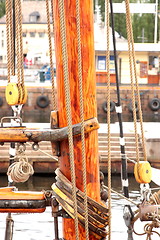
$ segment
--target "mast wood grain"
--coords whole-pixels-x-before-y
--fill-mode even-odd
[[[94,34],[93,23],[93,1],[80,0],[80,13],[81,35],[82,70],[83,84],[83,93],[84,97],[83,101],[84,105],[84,120],[95,117],[97,116],[96,95],[95,70],[95,66],[94,57],[95,59],[93,32]],[[80,102],[79,95],[78,72],[78,60],[76,18],[76,0],[64,0],[64,8],[66,20],[66,39],[68,55],[68,63],[70,87],[72,118],[72,124],[80,123]],[[98,148],[98,134],[96,130],[87,134],[85,139],[86,153],[87,184],[87,195],[100,203],[99,167]],[[58,105],[59,127],[63,127],[67,126],[64,83],[62,53],[62,47],[60,33],[60,21],[58,5],[58,0],[52,0],[54,4],[55,45],[56,57],[56,71],[57,83]],[[76,180],[76,184],[79,189],[83,191],[82,168],[81,137],[79,136],[74,137],[74,155]],[[70,180],[71,180],[68,140],[65,140],[60,143],[61,155],[59,159],[60,167],[61,172]],[[75,240],[74,222],[72,219],[63,219],[64,238],[67,240]],[[84,229],[79,225],[79,239],[82,240],[86,239]],[[92,234],[90,240],[96,239]]]

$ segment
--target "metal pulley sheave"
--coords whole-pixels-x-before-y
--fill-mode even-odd
[[[25,104],[27,99],[27,90],[25,86],[21,84],[19,85],[16,81],[12,81],[7,84],[5,94],[7,103],[12,106],[14,105],[18,105]],[[15,76],[14,77],[15,79]]]
[[[147,161],[141,161],[136,163],[135,164],[134,169],[134,173],[136,181],[139,183],[150,183],[152,179],[152,169],[150,163]]]

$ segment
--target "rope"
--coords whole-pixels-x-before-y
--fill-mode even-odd
[[[143,126],[143,118],[142,114],[140,97],[139,90],[137,75],[136,70],[136,64],[135,57],[134,44],[132,27],[130,9],[129,4],[129,0],[125,0],[126,8],[126,17],[127,33],[128,39],[129,55],[129,59],[131,78],[132,97],[133,114],[134,120],[135,135],[136,143],[137,160],[139,163],[139,156],[138,139],[136,123],[137,121],[136,111],[135,98],[134,93],[134,89],[133,74],[135,78],[135,85],[137,94],[138,102],[139,115],[140,119],[140,124],[142,141],[142,145],[144,157],[144,161],[148,160],[147,159],[147,156],[145,142]]]
[[[18,156],[19,160],[20,161],[12,163],[9,167],[7,173],[7,175],[11,177],[11,179],[15,182],[24,182],[28,180],[31,175],[33,175],[34,171],[32,166],[28,161],[27,157],[24,155],[20,155]]]
[[[37,150],[43,153],[53,159],[58,162],[58,158],[55,157],[47,153],[47,152],[40,149]],[[27,142],[28,145],[31,146],[33,145]]]
[[[23,46],[22,31],[22,11],[21,2],[23,1],[19,0],[18,0],[19,12],[19,35],[20,49],[19,56],[20,54],[19,58],[20,56],[20,64],[19,62],[21,73],[21,79],[22,95],[22,99],[24,99],[25,95],[24,79],[24,73],[23,58]]]
[[[15,57],[14,55],[16,54],[17,62],[17,74],[18,82],[17,80],[18,92],[19,97],[18,102],[19,102],[23,100],[25,96],[24,77],[23,57],[23,48],[22,29],[22,13],[21,0],[16,0],[14,1],[15,15],[15,22],[14,24],[13,22],[13,18],[12,13],[13,15],[12,7],[13,9],[12,2],[13,1],[6,0],[6,19],[7,39],[7,59],[8,79],[8,83],[10,83],[11,79],[11,75],[15,75],[15,67],[14,65]],[[16,49],[16,53],[14,51],[13,26],[15,24]]]
[[[135,205],[136,207],[137,205],[137,203],[132,200],[131,199],[126,197],[123,195],[112,189],[111,188],[111,192],[115,193],[115,194],[129,202]],[[104,189],[108,190],[108,187],[104,185],[103,184]]]
[[[110,44],[109,38],[110,34],[109,33],[109,25],[110,21],[109,10],[109,0],[106,0],[105,3],[106,28],[106,36],[107,46],[106,57],[107,67],[106,65],[107,71],[107,115],[108,133],[108,207],[109,211],[108,228],[108,239],[110,240],[111,238],[111,153],[110,132],[111,132],[110,127],[110,55],[109,42]]]
[[[84,108],[83,101],[84,103],[83,92],[83,88],[82,69],[82,65],[81,46],[81,41],[80,22],[80,1],[78,0],[76,0],[76,13],[77,33],[77,37],[78,43],[77,41],[78,47],[78,76],[79,84],[80,102],[80,113],[81,129],[81,133],[82,151],[82,166],[83,172],[82,170],[83,176],[83,180],[84,198],[84,202],[85,220],[85,228],[86,240],[90,239],[89,238],[88,218],[88,213],[87,194],[87,185],[86,166],[86,156],[85,143],[84,124]]]
[[[56,110],[57,108],[56,100],[55,95],[55,90],[54,75],[54,67],[53,63],[52,48],[51,34],[50,19],[49,4],[49,0],[46,0],[46,7],[47,17],[48,33],[49,48],[50,64],[51,79],[52,85],[52,94],[53,106],[53,110]],[[53,11],[52,13],[52,20],[53,18]],[[52,7],[53,3],[52,2],[51,9],[53,6]]]
[[[157,225],[157,224],[154,220],[152,223],[148,224],[147,223],[144,227],[144,233],[137,233],[134,229],[133,227],[133,231],[136,235],[141,236],[147,234],[147,236],[146,240],[152,240],[151,235],[152,237],[153,233],[157,234],[160,238],[160,233],[156,232],[158,231],[153,231],[153,228],[158,226]]]
[[[75,167],[74,162],[74,151],[73,144],[72,125],[72,120],[71,116],[72,116],[71,110],[71,106],[70,87],[69,79],[68,60],[67,48],[66,37],[66,33],[65,18],[64,5],[64,1],[62,0],[58,0],[58,4],[60,17],[60,30],[62,46],[62,59],[63,63],[64,81],[65,94],[66,108],[67,117],[68,131],[69,150],[70,156],[71,178],[72,186],[72,193],[74,205],[74,210],[75,226],[76,240],[80,239],[79,238],[78,222],[78,218],[77,213],[78,213],[77,208],[76,189]]]
[[[11,16],[12,5],[12,1],[6,0],[6,25],[7,41],[7,61],[8,77],[8,82],[10,82],[11,74],[11,48],[12,50],[11,45],[11,39],[10,41],[11,37],[11,20],[10,16]]]
[[[21,65],[20,50],[19,34],[19,18],[20,18],[19,14],[22,14],[19,11],[19,0],[15,0],[15,20],[16,24],[15,22],[16,26],[16,48],[17,64],[17,80],[18,78],[17,82],[19,97],[18,102],[20,102],[21,96]]]

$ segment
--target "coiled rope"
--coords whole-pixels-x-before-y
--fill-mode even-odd
[[[34,171],[32,165],[28,162],[28,158],[27,157],[24,153],[20,153],[20,154],[16,156],[19,158],[18,161],[15,162],[10,165],[7,172],[7,175],[11,177],[11,179],[15,182],[24,182],[28,180],[31,175],[33,175]]]

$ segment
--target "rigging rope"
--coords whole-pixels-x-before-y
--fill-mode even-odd
[[[57,108],[56,98],[55,95],[55,89],[54,74],[54,70],[53,57],[52,48],[53,50],[52,45],[51,34],[50,19],[49,4],[49,0],[46,0],[46,5],[47,19],[48,33],[49,49],[50,65],[51,80],[52,86],[52,96],[53,106],[53,110],[56,110]],[[53,1],[51,1],[52,15],[53,24],[54,24],[53,11]],[[54,27],[53,28],[54,30]]]
[[[66,110],[67,117],[68,131],[68,135],[69,147],[70,159],[71,175],[72,189],[72,193],[74,205],[74,212],[75,224],[75,228],[76,240],[80,239],[79,238],[78,221],[78,217],[76,193],[76,181],[75,174],[74,155],[73,137],[72,132],[72,117],[71,106],[70,87],[69,79],[68,60],[67,48],[66,37],[66,30],[65,19],[64,4],[64,0],[58,0],[58,4],[60,17],[60,30],[62,46],[62,59],[63,63],[64,83],[65,92]]]
[[[6,0],[6,24],[7,40],[7,61],[8,77],[8,82],[10,82],[11,74],[12,74],[13,76],[13,64],[12,57],[13,43],[12,39],[13,39],[12,18],[12,1]],[[11,69],[12,69],[12,73],[11,73]]]
[[[7,59],[8,79],[8,83],[12,82],[11,81],[11,76],[13,76],[17,75],[17,79],[16,80],[17,86],[13,87],[12,86],[13,93],[12,91],[11,98],[13,95],[13,99],[15,97],[16,100],[17,97],[17,101],[15,100],[13,104],[10,98],[8,104],[13,105],[23,104],[26,99],[27,93],[26,95],[26,90],[24,84],[24,77],[23,56],[23,49],[22,28],[22,13],[21,0],[14,0],[12,4],[12,1],[6,0],[6,19],[7,39]],[[17,63],[17,71],[15,74],[15,57],[16,55]],[[18,91],[18,96],[16,96],[16,88]],[[16,51],[15,53],[15,49],[16,47]],[[8,87],[10,86],[12,85],[8,85]],[[7,95],[8,97],[8,93],[7,91]]]
[[[80,102],[80,113],[81,129],[81,133],[82,151],[82,164],[83,172],[82,170],[83,176],[83,181],[84,197],[84,201],[85,219],[85,228],[86,240],[90,239],[89,238],[88,218],[88,213],[87,194],[87,185],[86,166],[86,157],[85,142],[84,123],[84,108],[83,101],[84,103],[83,92],[83,88],[82,69],[82,65],[81,46],[81,40],[80,21],[80,1],[78,0],[76,0],[76,9],[77,33],[77,37],[78,43],[77,41],[78,47],[78,76],[79,84]]]
[[[106,60],[107,64],[106,68],[107,72],[107,115],[108,133],[108,205],[109,213],[108,226],[109,230],[108,235],[109,233],[108,238],[110,240],[111,238],[111,148],[110,137],[111,133],[110,126],[110,89],[110,52],[109,45],[110,41],[109,40],[110,36],[109,31],[109,21],[110,23],[109,16],[109,0],[106,0],[105,3],[106,27],[106,39],[107,43]]]
[[[21,15],[19,7],[19,0],[15,0],[15,18],[16,24],[15,22],[16,28],[16,48],[17,64],[17,76],[18,80],[17,81],[18,91],[19,95],[18,102],[20,102],[21,96],[21,64],[20,47],[20,30],[19,28]],[[21,2],[20,3],[21,5]]]
[[[142,114],[140,98],[138,82],[136,70],[136,64],[135,57],[134,44],[132,27],[130,9],[129,4],[129,0],[125,0],[126,10],[126,20],[127,32],[128,40],[129,56],[129,60],[131,79],[132,98],[133,113],[134,123],[135,135],[136,145],[137,161],[138,163],[139,161],[139,152],[138,141],[137,124],[136,126],[137,120],[136,110],[135,97],[134,93],[135,91],[135,87],[136,89],[138,104],[139,114],[140,120],[141,134],[142,140],[142,144],[144,157],[144,161],[147,161],[147,156],[145,142],[143,126],[143,118]],[[134,80],[135,78],[135,84],[134,82],[133,78]]]

